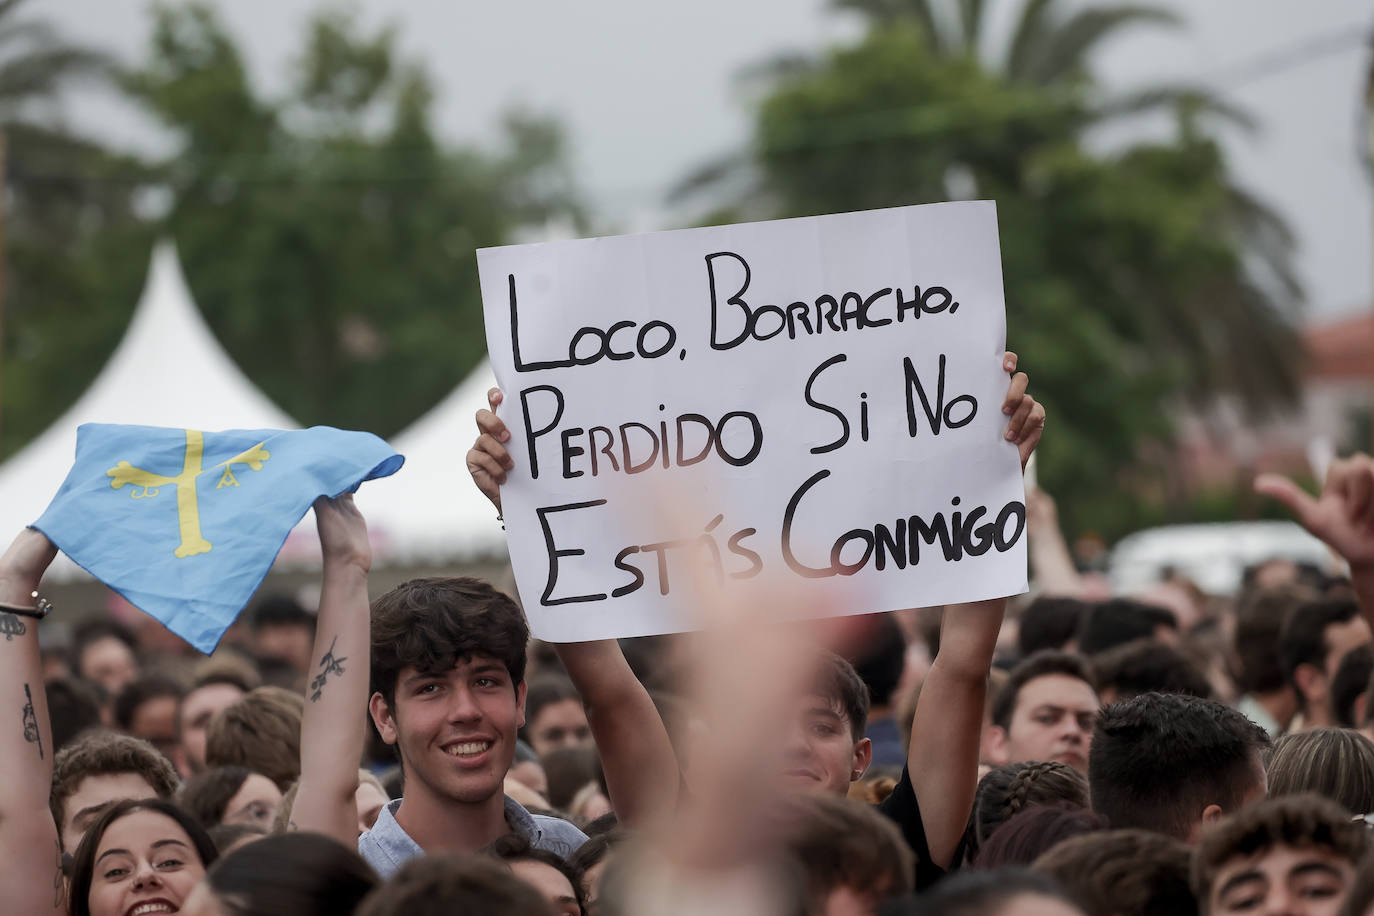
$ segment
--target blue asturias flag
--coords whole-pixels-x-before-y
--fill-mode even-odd
[[[319,427],[299,431],[259,430],[210,431],[88,423],[79,428],[75,463],[55,498],[34,526],[78,564],[201,651],[211,652],[261,583],[286,538],[317,497],[353,492],[363,481],[396,473],[405,459],[372,434]]]

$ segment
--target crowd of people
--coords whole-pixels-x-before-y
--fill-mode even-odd
[[[369,601],[370,550],[365,521],[348,495],[315,503],[324,566],[316,611],[283,597],[262,598],[210,658],[103,618],[82,621],[63,645],[41,643],[41,579],[56,550],[39,531],[23,530],[0,560],[0,909],[16,914],[256,916],[483,914],[487,916],[978,914],[1374,914],[1374,702],[1374,459],[1336,461],[1316,498],[1278,477],[1258,481],[1344,562],[1341,574],[1274,559],[1250,570],[1236,595],[1207,595],[1177,575],[1143,596],[1112,597],[1070,560],[1046,493],[1026,495],[1035,596],[827,620],[815,594],[785,581],[700,600],[698,633],[552,645],[533,640],[513,592],[467,577],[412,579]],[[514,470],[495,391],[466,462],[474,482],[500,510],[500,487]],[[1040,440],[1045,415],[1008,353],[1007,430],[1025,465]]]

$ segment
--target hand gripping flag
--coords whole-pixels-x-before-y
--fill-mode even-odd
[[[372,434],[319,427],[299,431],[231,430],[220,432],[89,423],[79,427],[75,463],[55,498],[35,526],[72,560],[202,652],[211,652],[261,583],[286,538],[317,497],[353,492],[363,481],[396,473],[405,459]]]

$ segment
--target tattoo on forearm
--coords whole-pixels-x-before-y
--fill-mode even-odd
[[[27,631],[27,626],[18,616],[12,613],[0,613],[0,633],[3,633],[6,641],[12,641],[13,637],[25,635]]]
[[[331,642],[330,648],[320,660],[321,672],[311,681],[311,702],[319,701],[329,674],[340,675],[344,673],[343,662],[347,661],[347,657],[335,658],[334,649],[337,642],[337,635]]]
[[[22,716],[24,737],[27,742],[37,744],[40,760],[44,757],[41,735],[29,685],[25,683],[24,688],[26,702],[22,710]]]

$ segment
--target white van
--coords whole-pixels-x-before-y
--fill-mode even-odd
[[[1231,522],[1166,526],[1140,531],[1123,538],[1110,554],[1109,575],[1114,593],[1127,595],[1137,593],[1160,581],[1166,569],[1172,568],[1209,594],[1232,595],[1240,586],[1245,569],[1270,559],[1283,558],[1333,571],[1342,570],[1343,564],[1327,546],[1293,522],[1267,521],[1263,522]]]

